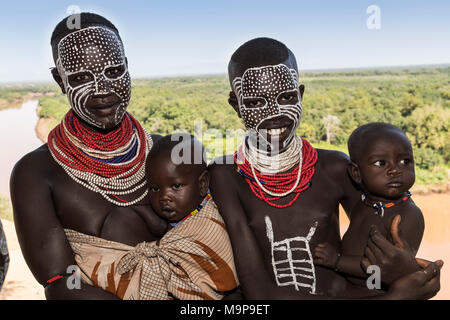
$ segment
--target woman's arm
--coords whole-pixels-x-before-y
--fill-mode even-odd
[[[45,176],[36,169],[35,160],[29,155],[23,158],[15,167],[12,173],[10,187],[14,216],[14,220],[20,246],[26,262],[37,281],[44,286],[47,299],[118,299],[114,295],[99,288],[82,283],[80,289],[70,289],[65,278],[60,279],[47,285],[48,280],[58,275],[65,275],[68,267],[76,265],[71,248],[55,211],[50,188],[47,184]]]

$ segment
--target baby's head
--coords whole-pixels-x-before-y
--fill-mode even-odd
[[[197,208],[207,194],[209,186],[209,177],[206,164],[204,160],[204,149],[202,144],[197,139],[190,135],[186,134],[167,135],[158,140],[153,146],[147,159],[147,179],[149,190],[149,195],[151,204],[156,213],[163,218],[173,222],[179,221]]]
[[[350,156],[352,162],[349,171],[352,178],[356,183],[360,184],[364,191],[373,197],[380,200],[390,200],[399,198],[405,192],[414,185],[415,177],[413,153],[410,141],[404,133],[398,128],[391,124],[375,122],[364,125],[353,131],[348,141],[348,148]]]

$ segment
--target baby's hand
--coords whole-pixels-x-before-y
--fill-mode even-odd
[[[328,243],[321,243],[315,247],[313,255],[314,261],[315,264],[320,265],[331,268],[335,268],[338,257],[338,253],[336,249]]]

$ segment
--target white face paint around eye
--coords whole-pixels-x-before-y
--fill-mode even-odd
[[[130,100],[131,92],[131,80],[127,68],[123,46],[121,41],[115,32],[107,28],[99,26],[93,26],[71,33],[62,39],[58,45],[58,51],[57,68],[62,79],[67,93],[68,99],[74,112],[81,118],[92,126],[104,129],[107,125],[111,127],[120,123],[125,113]],[[113,119],[107,123],[92,112],[86,106],[87,102],[92,95],[107,95],[110,94],[115,94],[121,103],[115,108]],[[82,85],[72,86],[69,80],[70,75],[74,75],[84,73],[89,75],[90,81],[80,84]],[[106,71],[115,67],[120,68],[124,70],[120,76],[113,78],[107,76]]]
[[[301,120],[302,114],[302,103],[298,85],[298,75],[295,69],[290,69],[282,64],[276,65],[251,68],[246,70],[241,77],[236,77],[233,81],[233,88],[238,100],[240,112],[245,125],[248,130],[257,132],[260,137],[268,143],[266,135],[262,135],[260,131],[260,126],[265,120],[269,120],[276,117],[285,116],[294,122],[289,136],[284,142],[290,142]],[[283,94],[294,92],[298,95],[295,104],[279,104],[279,97]],[[256,98],[265,101],[264,105],[259,107],[251,108],[245,105],[245,100],[250,98]]]

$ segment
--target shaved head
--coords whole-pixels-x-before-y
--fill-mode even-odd
[[[148,161],[152,161],[152,159],[162,156],[170,160],[175,164],[181,164],[194,165],[194,168],[200,173],[205,170],[207,165],[205,159],[206,151],[202,143],[192,135],[188,134],[172,134],[163,137],[155,142],[148,156]]]
[[[101,26],[109,29],[116,34],[119,40],[121,41],[118,29],[107,19],[99,15],[92,13],[87,12],[83,12],[79,14],[80,16],[80,29],[72,29],[68,28],[67,23],[71,16],[65,18],[59,22],[53,31],[51,38],[50,45],[51,43],[54,61],[58,60],[58,43],[65,37],[71,33],[93,26]]]
[[[232,82],[234,78],[242,76],[245,71],[249,68],[251,68],[272,65],[285,64],[289,69],[293,69],[298,72],[297,62],[294,55],[289,48],[288,48],[282,43],[276,40],[269,38],[255,38],[243,44],[235,51],[230,60],[228,67],[228,71],[230,82]]]
[[[349,154],[351,161],[357,163],[366,150],[374,140],[380,137],[385,136],[388,134],[392,134],[403,135],[409,141],[404,132],[397,127],[391,124],[379,122],[374,122],[372,123],[366,124],[359,127],[353,131],[348,140],[348,148]]]

